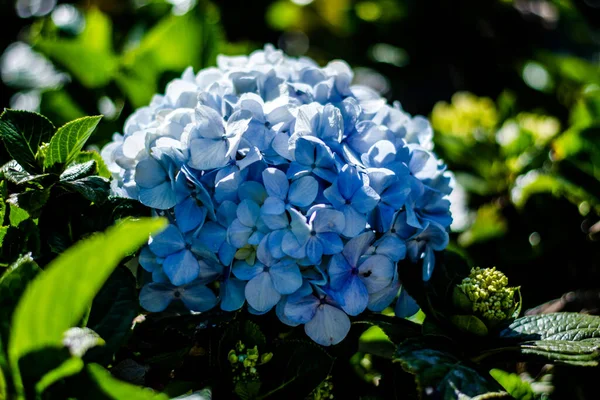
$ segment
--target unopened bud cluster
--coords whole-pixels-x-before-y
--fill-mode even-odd
[[[497,271],[495,267],[491,268],[481,268],[477,267],[472,269],[470,275],[463,280],[461,284],[457,286],[469,299],[472,303],[472,310],[480,314],[485,318],[489,320],[504,320],[510,317],[515,308],[515,293],[518,288],[512,287],[508,287],[508,279],[502,272]]]
[[[332,376],[328,375],[326,379],[309,395],[307,399],[314,400],[319,400],[334,399],[333,390],[333,383],[331,382]]]
[[[271,360],[273,353],[265,353],[260,356],[257,346],[248,349],[241,341],[238,341],[234,348],[228,354],[228,359],[232,367],[233,377],[234,384],[241,381],[244,382],[255,381],[259,379],[259,375],[256,367],[259,365],[264,364]]]

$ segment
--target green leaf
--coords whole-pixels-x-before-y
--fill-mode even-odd
[[[90,8],[85,15],[85,28],[81,34],[74,39],[52,38],[42,38],[34,43],[34,47],[69,70],[84,86],[91,88],[104,86],[112,80],[118,65],[118,60],[112,49],[112,27],[110,18],[96,8]]]
[[[474,334],[478,336],[484,336],[488,334],[488,329],[484,322],[480,320],[480,319],[473,315],[453,315],[450,319],[453,324],[461,331]]]
[[[104,395],[103,398],[135,400],[168,400],[167,396],[163,394],[153,392],[151,389],[139,387],[116,379],[105,369],[100,365],[92,363],[86,366],[87,373],[100,392]]]
[[[543,314],[527,316],[518,319],[513,322],[506,328],[499,333],[500,338],[520,341],[531,340],[567,340],[576,341],[591,338],[600,338],[600,317],[596,316],[576,313],[551,313],[549,314]]]
[[[95,160],[91,160],[83,163],[78,163],[70,165],[60,176],[60,180],[68,182],[76,180],[84,177],[93,173],[95,169],[96,165]]]
[[[21,222],[29,218],[30,216],[28,212],[16,206],[11,204],[10,207],[9,217],[10,225],[14,227],[18,227]]]
[[[46,347],[61,347],[64,333],[79,322],[91,304],[94,297],[121,259],[134,251],[147,241],[149,235],[165,226],[165,221],[161,219],[141,219],[136,221],[127,221],[110,228],[104,233],[99,233],[88,239],[81,241],[66,251],[48,265],[45,271],[28,286],[14,313],[8,351],[9,357],[13,370],[17,372],[19,359],[29,353]],[[21,382],[17,379],[16,384],[18,388]]]
[[[396,347],[381,328],[377,326],[372,326],[360,335],[358,351],[375,355],[388,359],[391,359],[394,353]]]
[[[394,344],[398,344],[407,339],[421,335],[422,327],[418,324],[402,318],[393,317],[380,314],[367,314],[359,320],[352,323],[366,323],[380,328]]]
[[[38,181],[48,176],[48,174],[36,174],[34,175],[30,174],[22,168],[20,164],[18,164],[16,160],[12,160],[3,166],[2,167],[2,172],[7,180],[18,185],[34,181]]]
[[[4,348],[6,348],[9,331],[10,323],[14,310],[18,302],[27,286],[35,277],[40,271],[39,267],[30,254],[26,254],[13,263],[9,267],[0,278],[0,338],[2,338]]]
[[[269,376],[268,380],[264,379],[259,399],[268,398],[278,399],[295,398],[305,398],[324,380],[331,371],[335,359],[320,346],[306,340],[283,340],[272,350],[273,358],[261,367],[261,376]]]
[[[4,373],[1,367],[0,370],[0,400],[5,400],[8,398],[7,395],[7,387],[6,380],[4,376]]]
[[[35,158],[37,150],[41,143],[49,141],[55,129],[51,122],[46,118],[39,114],[32,112],[6,109],[0,117],[0,135],[9,154],[27,171],[33,174],[42,171]]]
[[[414,374],[418,389],[425,399],[425,388],[435,388],[439,398],[448,399],[462,399],[510,398],[509,394],[500,390],[498,384],[483,377],[474,369],[465,365],[464,361],[447,352],[430,348],[429,344],[420,339],[408,339],[398,347],[394,360],[399,363],[405,371]]]
[[[70,182],[64,182],[63,186],[76,191],[92,202],[99,203],[106,201],[110,193],[110,183],[108,179],[97,176],[90,176]]]
[[[74,160],[97,126],[102,116],[94,116],[92,117],[84,117],[70,122],[59,128],[50,141],[50,145],[43,166],[47,168],[52,166],[56,163],[67,164]]]
[[[24,192],[16,194],[12,194],[6,202],[10,204],[25,210],[32,216],[36,217],[38,213],[48,200],[50,196],[50,188],[45,189],[36,189],[28,190]]]
[[[97,174],[102,177],[110,179],[112,175],[105,163],[103,159],[99,153],[95,151],[81,151],[76,157],[74,161],[77,163],[82,163],[93,160],[96,162]]]
[[[600,358],[600,338],[589,338],[577,341],[559,340],[543,340],[523,343],[519,344],[519,352],[522,354],[540,357],[553,363],[580,366],[598,366]]]
[[[492,369],[489,374],[513,397],[518,400],[534,400],[535,394],[531,386],[528,382],[524,381],[516,374],[507,372],[500,369]]]
[[[64,378],[75,375],[84,369],[84,363],[82,359],[77,357],[71,357],[66,360],[57,367],[42,376],[35,384],[35,391],[40,394],[53,384]]]
[[[7,188],[7,184],[6,180],[2,179],[0,179],[0,226],[4,225],[4,221],[6,213],[7,207],[5,201],[8,195]]]
[[[256,399],[262,385],[260,381],[252,381],[248,382],[239,382],[235,384],[234,390],[235,394],[242,400],[249,400]]]
[[[113,356],[131,331],[132,322],[138,313],[139,303],[135,278],[126,267],[119,266],[112,274],[94,299],[87,325],[101,336],[107,342],[104,346],[92,349],[86,354],[85,359],[103,364],[107,364],[112,361]]]

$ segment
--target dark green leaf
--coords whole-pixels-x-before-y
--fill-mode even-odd
[[[498,384],[483,377],[474,369],[465,365],[464,361],[447,352],[430,348],[427,343],[419,339],[408,339],[398,347],[395,357],[395,361],[400,363],[404,370],[415,375],[418,390],[425,396],[425,391],[430,397],[434,392],[439,398],[448,399],[461,399],[510,398],[509,394],[500,390]]]
[[[76,191],[92,202],[97,203],[101,203],[107,200],[110,190],[110,184],[108,180],[99,176],[90,176],[70,182],[64,182],[63,185],[68,188]]]
[[[86,366],[88,375],[100,391],[105,396],[100,396],[98,392],[94,395],[86,396],[86,398],[107,398],[116,399],[139,400],[168,400],[167,396],[163,394],[153,392],[151,389],[139,387],[116,379],[105,369],[100,365],[92,363]]]
[[[368,314],[357,321],[352,322],[355,323],[365,323],[376,326],[382,329],[387,336],[393,343],[398,344],[409,338],[415,337],[420,335],[422,330],[420,325],[403,318],[392,317],[380,314]]]
[[[522,380],[517,374],[509,373],[499,369],[492,369],[489,374],[513,397],[518,400],[534,400],[535,395],[531,386],[528,382]]]
[[[333,367],[334,359],[321,347],[312,342],[301,340],[285,340],[277,345],[273,350],[273,358],[260,369],[261,376],[266,376],[270,378],[263,381],[260,398],[280,399],[291,398],[306,398],[319,384],[325,380]]]
[[[46,118],[39,114],[32,112],[6,109],[0,117],[0,135],[9,154],[27,171],[33,174],[42,171],[35,158],[37,150],[41,143],[49,141],[55,129],[51,122]]]
[[[11,318],[14,310],[23,293],[28,285],[40,271],[39,267],[29,253],[21,257],[8,268],[0,278],[0,339],[1,337],[5,348],[6,348]]]
[[[596,316],[576,313],[553,313],[549,314],[545,314],[526,316],[518,319],[513,322],[498,334],[500,338],[520,341],[531,340],[566,340],[577,341],[589,338],[600,338],[600,317]]]
[[[461,331],[474,334],[478,336],[484,336],[488,334],[488,329],[485,324],[485,323],[475,316],[471,315],[453,315],[450,319],[453,324]]]
[[[589,338],[577,341],[559,340],[544,340],[521,343],[518,348],[520,353],[526,355],[539,357],[553,363],[580,366],[598,366],[600,359],[600,338]]]
[[[111,173],[105,163],[103,159],[99,153],[95,151],[81,151],[76,157],[74,161],[77,163],[82,163],[93,160],[96,162],[97,175],[106,178],[111,178]]]
[[[138,301],[135,278],[127,268],[121,266],[114,271],[93,301],[87,326],[99,334],[107,342],[104,346],[90,350],[86,355],[86,359],[103,364],[107,364],[112,361],[113,356],[119,348],[131,330],[132,322],[138,311]]]
[[[66,251],[48,265],[45,271],[28,286],[14,313],[8,351],[13,371],[17,371],[19,359],[30,352],[45,348],[62,346],[64,332],[78,323],[89,307],[94,297],[121,259],[135,250],[146,241],[150,233],[163,228],[165,221],[161,219],[142,219],[135,221],[127,221],[120,224],[79,243]],[[15,379],[17,388],[21,386],[17,375]]]
[[[252,381],[250,382],[239,382],[235,385],[234,390],[235,394],[242,400],[249,400],[256,399],[261,387],[261,381]]]
[[[18,185],[21,184],[33,181],[38,181],[48,176],[48,174],[39,174],[33,175],[25,171],[14,159],[6,164],[2,168],[2,172],[9,181]]]
[[[7,187],[7,183],[4,179],[0,179],[0,226],[4,225],[4,221],[6,214],[7,205],[6,205],[5,201],[8,196]]]
[[[6,202],[25,210],[32,216],[36,218],[38,213],[48,200],[50,196],[50,188],[45,189],[33,189],[17,194],[12,194]]]
[[[95,116],[91,117],[85,117],[69,122],[57,130],[56,134],[52,137],[44,163],[45,168],[50,167],[57,163],[64,164],[68,164],[73,161],[80,151],[99,123],[102,116]]]
[[[60,180],[68,182],[83,178],[94,173],[96,165],[95,160],[91,160],[83,163],[78,163],[70,165],[60,176]]]

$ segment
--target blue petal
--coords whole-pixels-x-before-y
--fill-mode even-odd
[[[201,105],[196,108],[196,113],[195,118],[197,122],[197,126],[196,128],[201,136],[207,138],[220,139],[224,132],[224,125],[222,116],[212,109],[203,105]]]
[[[204,284],[212,282],[218,278],[222,274],[224,269],[222,265],[215,261],[211,260],[206,260],[202,259],[198,261],[199,266],[198,281]]]
[[[270,266],[274,264],[275,260],[272,255],[268,248],[267,241],[268,243],[267,237],[260,242],[260,243],[257,248],[256,253],[257,258],[260,262],[266,266]]]
[[[283,310],[285,317],[297,324],[303,324],[312,320],[320,303],[318,298],[311,294],[307,296],[294,300],[288,298]]]
[[[200,312],[204,312],[209,310],[215,306],[217,302],[217,299],[214,293],[210,289],[203,285],[198,283],[194,283],[181,288],[181,300],[189,310]]]
[[[198,170],[206,170],[223,167],[228,164],[230,158],[227,156],[229,148],[228,142],[223,140],[203,139],[193,139],[190,143],[190,160],[188,161],[188,165]]]
[[[260,219],[269,230],[280,230],[289,227],[289,221],[287,215],[284,213],[276,215],[262,214]]]
[[[138,260],[139,264],[148,272],[152,272],[156,269],[161,268],[162,263],[158,261],[156,255],[152,252],[148,246],[144,246],[141,251]]]
[[[381,255],[372,255],[362,262],[362,263],[359,267],[360,276],[367,288],[369,293],[374,293],[388,286],[394,277],[395,265],[388,257]]]
[[[323,194],[327,200],[331,203],[333,207],[339,210],[346,204],[346,199],[342,195],[338,189],[338,185],[335,181],[332,185],[323,191]]]
[[[274,288],[282,295],[293,293],[302,286],[302,276],[297,265],[292,262],[279,262],[271,267],[269,271]]]
[[[282,249],[284,253],[291,257],[298,259],[305,257],[305,242],[300,242],[296,236],[291,231],[286,231],[282,239]]]
[[[347,163],[342,169],[338,179],[337,186],[340,193],[345,199],[351,199],[356,191],[363,186],[363,182],[357,169]]]
[[[252,228],[244,225],[237,219],[232,222],[227,232],[227,236],[229,243],[235,247],[240,248],[247,244],[249,239],[253,232]]]
[[[283,258],[287,255],[282,251],[282,241],[285,234],[285,230],[281,229],[280,230],[274,231],[268,234],[266,238],[267,242],[267,247],[272,256],[277,259]]]
[[[240,280],[247,281],[252,279],[259,274],[264,271],[264,265],[257,263],[254,265],[250,265],[244,261],[236,261],[233,267],[232,271],[235,276]]]
[[[435,255],[432,248],[428,245],[426,248],[425,254],[423,258],[423,273],[422,277],[423,281],[427,282],[431,278],[435,265]]]
[[[183,285],[191,282],[199,276],[199,262],[189,250],[184,250],[166,257],[163,265],[163,270],[173,284],[177,286]]]
[[[309,136],[305,137],[301,137],[295,141],[295,148],[294,155],[296,162],[305,165],[310,165],[315,162],[316,144],[310,138],[312,137]],[[322,143],[319,139],[313,138],[316,140]]]
[[[345,218],[343,213],[332,209],[321,209],[317,211],[313,221],[313,230],[319,233],[327,232],[331,232],[340,233],[344,230],[345,224]]]
[[[139,201],[146,206],[162,210],[165,210],[171,208],[176,205],[176,195],[173,189],[171,182],[165,182],[152,188],[139,188],[138,195]]]
[[[328,255],[338,254],[342,251],[344,246],[342,241],[339,236],[335,233],[329,232],[319,233],[316,236],[322,244],[323,248],[323,254]]]
[[[343,254],[350,266],[356,267],[358,263],[359,258],[365,253],[370,246],[375,236],[373,232],[369,231],[351,239],[348,243],[347,241],[343,251]]]
[[[221,304],[221,309],[225,311],[234,311],[240,309],[243,305],[245,301],[245,295],[244,291],[247,282],[231,277],[222,283],[220,288]]]
[[[284,201],[277,197],[268,197],[261,208],[261,215],[279,215],[285,213],[285,205]]]
[[[238,195],[241,200],[248,199],[258,204],[262,204],[267,197],[267,193],[263,186],[259,183],[254,181],[246,181],[239,186]]]
[[[331,259],[328,270],[328,273],[330,277],[330,284],[333,290],[340,290],[352,276],[352,266],[350,265],[342,254],[335,254]]]
[[[289,183],[285,173],[275,168],[268,168],[263,171],[262,175],[265,188],[269,196],[277,197],[283,200],[286,199],[289,187]]]
[[[351,323],[347,315],[341,310],[329,304],[322,304],[317,310],[312,320],[305,324],[305,331],[309,337],[317,343],[324,346],[335,345],[342,341],[349,332]]]
[[[222,244],[226,241],[227,237],[227,230],[215,222],[209,221],[204,224],[202,228],[199,232],[197,237],[200,242],[207,248],[214,253],[218,252]]]
[[[371,211],[376,206],[379,201],[380,197],[374,189],[368,186],[363,186],[354,193],[352,199],[351,204],[358,212],[363,213],[367,213]]]
[[[392,260],[396,262],[405,258],[406,254],[406,247],[405,242],[400,239],[397,235],[390,234],[382,237],[376,244],[376,253],[389,257]]]
[[[281,296],[275,289],[269,273],[267,272],[262,272],[247,283],[245,290],[245,295],[249,305],[261,313],[269,310],[276,305],[281,298]]]
[[[149,244],[150,250],[159,257],[165,257],[181,250],[185,248],[186,244],[178,228],[174,225],[170,224],[161,232],[155,236],[151,237]]]
[[[169,180],[168,174],[161,164],[157,160],[152,157],[149,157],[139,162],[136,167],[135,181],[139,187],[149,189],[157,186]]]
[[[355,237],[365,230],[367,222],[366,215],[362,214],[357,211],[350,205],[344,205],[341,210],[344,214],[345,222],[344,230],[342,232],[343,235],[349,238]]]
[[[248,244],[253,245],[259,245],[259,244],[263,239],[265,237],[265,233],[258,231],[254,232],[253,232],[248,239]]]
[[[310,176],[306,176],[293,181],[289,189],[288,199],[291,204],[301,207],[307,207],[313,202],[317,195],[319,187],[318,183],[314,177]]]
[[[387,287],[377,292],[369,294],[369,300],[368,309],[375,312],[380,312],[387,308],[394,299],[398,293],[400,286],[398,279],[396,277]]]
[[[324,249],[320,241],[317,237],[313,236],[308,239],[306,243],[306,255],[313,264],[319,264],[324,251]]]
[[[207,215],[207,210],[205,207],[199,206],[196,200],[189,196],[187,199],[175,206],[175,217],[179,228],[185,233],[195,229],[202,225]]]
[[[171,302],[175,299],[173,286],[161,283],[149,283],[142,288],[140,292],[140,305],[146,310],[152,312],[160,312],[165,310]]]
[[[420,308],[416,301],[410,296],[404,288],[402,288],[398,299],[394,309],[396,316],[402,318],[410,317],[418,312]]]
[[[218,253],[219,260],[220,260],[222,264],[227,266],[231,265],[231,264],[233,260],[237,249],[225,241],[221,246]]]
[[[363,312],[366,308],[368,304],[369,298],[367,287],[365,285],[358,276],[354,275],[347,281],[347,283],[340,292],[343,302],[342,308],[348,315],[355,316]]]
[[[251,227],[255,226],[260,214],[260,207],[256,203],[251,200],[246,199],[242,200],[238,206],[236,213],[238,219],[242,224],[246,226]]]
[[[237,218],[236,211],[238,206],[233,202],[228,200],[224,200],[217,210],[217,220],[222,226],[227,227],[233,222],[233,220]]]
[[[293,179],[291,180],[297,179],[303,176],[310,174],[311,170],[312,170],[310,166],[306,166],[295,162],[290,163],[290,164],[286,174],[288,178]]]

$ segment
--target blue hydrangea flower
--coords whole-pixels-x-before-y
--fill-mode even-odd
[[[258,262],[253,265],[249,265],[246,261],[240,261],[236,262],[233,268],[233,273],[238,279],[248,281],[245,288],[246,298],[250,306],[259,312],[266,312],[275,306],[281,298],[281,296],[293,293],[302,285],[302,277],[298,265],[291,259],[276,259],[272,257],[266,246],[266,241],[262,241],[257,250],[257,256]]]
[[[365,230],[367,219],[367,213],[371,212],[379,202],[380,198],[376,191],[368,185],[368,180],[356,168],[346,163],[337,178],[330,187],[324,190],[324,196],[331,204],[336,209],[344,213],[345,221],[345,226],[342,234],[347,237],[352,238]]]
[[[364,311],[368,305],[370,293],[374,293],[384,288],[392,281],[395,266],[391,259],[382,255],[365,255],[376,236],[372,232],[366,232],[348,241],[342,252],[333,256],[328,269],[332,290],[339,292],[342,300],[342,309],[350,315],[357,315]]]
[[[162,311],[175,300],[193,311],[205,311],[218,304],[224,312],[243,308],[257,316],[274,309],[281,322],[293,326],[304,325],[305,332],[320,345],[339,344],[350,328],[349,315],[355,316],[367,309],[378,312],[395,303],[397,316],[409,316],[418,307],[399,282],[396,263],[404,259],[423,268],[423,280],[429,280],[435,265],[435,252],[443,250],[448,242],[448,229],[452,219],[449,211],[452,176],[433,151],[432,128],[424,117],[407,115],[397,102],[391,105],[371,87],[352,85],[353,71],[344,61],[333,61],[322,67],[308,58],[292,58],[269,45],[247,56],[217,56],[217,66],[205,69],[195,75],[190,67],[168,84],[164,95],[155,95],[149,105],[136,110],[126,121],[122,136],[117,134],[101,153],[114,178],[111,184],[114,195],[136,199],[172,222],[164,231],[151,238],[138,257],[141,267],[152,282],[143,287],[139,302],[149,311]]]

